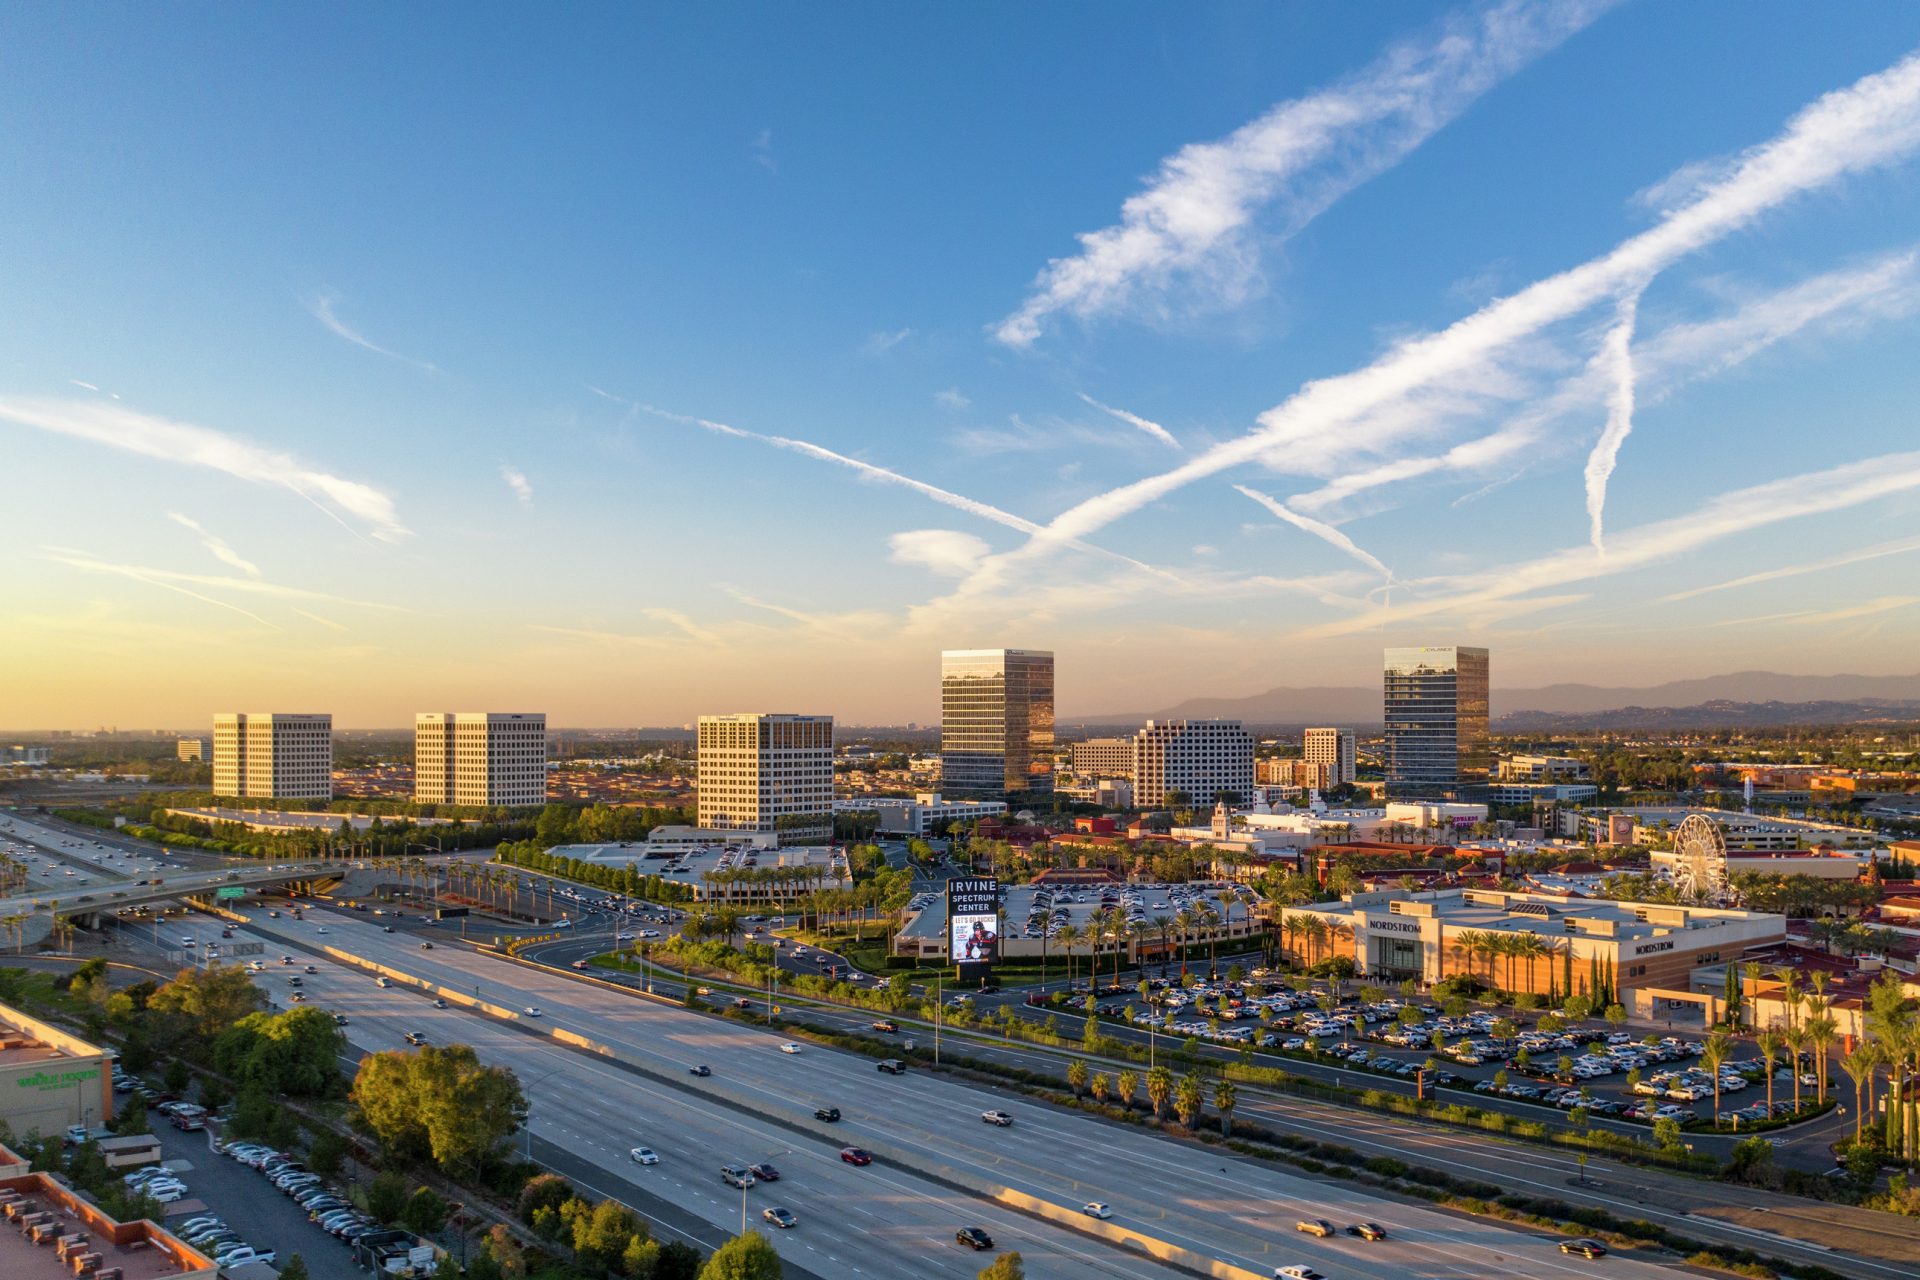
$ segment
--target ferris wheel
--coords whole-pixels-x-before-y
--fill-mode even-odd
[[[1728,895],[1727,854],[1725,837],[1720,825],[1705,815],[1696,813],[1685,818],[1675,830],[1673,841],[1674,863],[1673,878],[1683,901],[1691,903],[1715,903],[1724,901]]]

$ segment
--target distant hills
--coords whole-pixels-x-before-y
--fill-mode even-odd
[[[1920,719],[1920,676],[1800,675],[1747,671],[1634,688],[1565,683],[1530,689],[1493,688],[1492,709],[1498,728],[1509,731],[1558,730],[1578,728],[1691,728],[1855,723]],[[1146,719],[1229,718],[1263,726],[1341,725],[1376,728],[1381,722],[1381,689],[1377,687],[1279,687],[1244,697],[1198,697],[1153,711],[1060,718],[1063,726],[1137,726]]]

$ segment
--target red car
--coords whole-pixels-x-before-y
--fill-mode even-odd
[[[865,1166],[871,1164],[873,1158],[865,1150],[857,1147],[845,1147],[840,1152],[840,1157],[843,1162],[858,1166]]]

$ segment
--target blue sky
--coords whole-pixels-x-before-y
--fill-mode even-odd
[[[1640,683],[1754,666],[1805,672],[1913,670],[1920,616],[1920,431],[1915,431],[1920,11],[1908,5],[1603,4],[1551,6],[1122,5],[531,7],[8,6],[0,16],[0,444],[11,535],[0,549],[0,724],[195,724],[223,706],[333,709],[342,724],[394,724],[436,705],[542,708],[565,724],[678,723],[702,711],[771,706],[865,721],[933,718],[938,648],[1000,644],[1056,649],[1066,715],[1272,687],[1371,682],[1382,644],[1464,642],[1493,647],[1497,683]]]

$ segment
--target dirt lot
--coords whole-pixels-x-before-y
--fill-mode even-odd
[[[1920,1265],[1920,1220],[1842,1205],[1790,1203],[1776,1209],[1715,1208],[1695,1210],[1696,1216],[1709,1217],[1757,1230],[1801,1240],[1879,1260]]]

